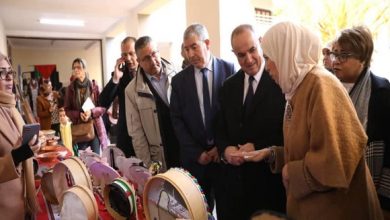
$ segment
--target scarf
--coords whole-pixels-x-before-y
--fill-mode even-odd
[[[321,51],[322,48],[320,38],[312,31],[302,25],[291,22],[281,22],[269,28],[262,38],[262,47],[265,55],[267,55],[275,64],[279,73],[278,79],[276,80],[285,96],[287,101],[291,100],[306,75],[314,69],[318,67]]]
[[[368,68],[364,70],[363,71],[358,80],[355,84],[351,91],[350,90],[349,94],[354,105],[359,119],[361,123],[365,130],[367,129],[368,111],[369,102],[371,93],[371,84],[370,69]]]
[[[89,79],[85,78],[83,82],[79,82],[81,81],[78,79],[75,80],[75,90],[74,88],[76,95],[76,105],[78,109],[82,109],[81,108],[87,98],[91,96],[91,90],[90,92],[91,83]]]
[[[0,132],[7,140],[10,144],[10,151],[18,146],[18,141],[21,136],[21,132],[24,124],[23,120],[19,112],[15,107],[16,103],[14,95],[0,90],[0,119],[3,123],[0,123]],[[33,214],[39,212],[39,206],[36,200],[35,184],[32,157],[22,162],[24,185],[26,211]]]

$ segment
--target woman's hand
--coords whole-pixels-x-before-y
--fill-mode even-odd
[[[246,161],[257,162],[264,160],[269,158],[271,154],[271,149],[267,148],[265,148],[260,150],[248,152],[242,152],[242,154],[244,158]]]
[[[91,111],[90,110],[85,112],[80,112],[80,117],[83,122],[87,122],[91,116]]]
[[[38,152],[40,149],[41,143],[37,136],[38,135],[34,135],[32,139],[30,140],[28,144],[33,152],[34,152],[34,154]]]

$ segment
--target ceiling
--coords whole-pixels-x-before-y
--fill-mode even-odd
[[[48,46],[55,47],[57,46],[62,47],[67,43],[81,44],[82,48],[88,46],[92,42],[82,41],[78,42],[74,41],[44,39],[46,40],[28,39],[24,37],[38,36],[44,38],[59,38],[64,39],[68,38],[87,39],[99,39],[117,24],[127,17],[132,10],[140,6],[146,0],[51,0],[0,0],[0,19],[2,20],[5,32],[7,36],[16,36],[25,38],[11,39],[8,41],[12,47],[24,47],[29,46],[37,47]],[[80,19],[85,21],[85,27],[77,27],[45,25],[39,23],[38,19],[43,17],[47,18],[68,19]]]
[[[22,49],[20,48],[37,49],[41,48],[50,49],[80,49],[87,50],[91,48],[96,45],[99,45],[100,40],[88,39],[57,39],[51,38],[53,39],[41,38],[28,38],[12,37],[8,37],[7,40],[8,44],[13,48],[17,48]]]

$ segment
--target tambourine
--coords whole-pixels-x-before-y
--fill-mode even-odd
[[[180,218],[181,219],[186,219],[207,220],[209,215],[211,215],[208,211],[207,202],[202,190],[194,177],[188,172],[180,168],[170,168],[167,172],[151,177],[146,184],[143,196],[143,202],[146,218],[147,220],[162,219],[167,220]]]
[[[117,220],[122,220],[128,219],[132,216],[135,216],[135,219],[138,219],[137,204],[137,198],[134,187],[130,184],[123,178],[116,178],[112,183],[105,186],[104,191],[104,198],[106,207],[108,211],[111,215],[113,217]]]
[[[79,153],[79,159],[81,159],[87,167],[91,166],[89,165],[97,161],[102,161],[100,155],[97,154],[89,150],[84,150],[86,151],[80,150]]]
[[[121,157],[125,157],[125,155],[122,150],[114,145],[110,145],[105,148],[102,153],[102,157],[108,158],[107,159],[107,161],[109,165],[115,169],[119,168],[118,167],[117,163],[117,158],[121,156]]]
[[[143,164],[141,160],[137,158],[131,157],[133,158],[127,158],[120,156],[118,156],[116,161],[117,161],[118,168],[125,178],[127,178],[130,182],[134,184],[137,193],[142,196],[144,188],[145,185],[147,181],[151,176],[151,174],[149,170],[143,166],[141,165]]]
[[[93,180],[93,185],[98,186],[102,186],[102,190],[105,185],[109,184],[115,179],[120,177],[120,174],[115,170],[107,164],[98,161],[94,161],[96,162],[91,163],[88,168]]]
[[[57,200],[61,203],[62,199],[62,194],[71,187],[75,185],[80,185],[84,186],[92,191],[92,184],[90,176],[86,167],[80,159],[76,157],[72,157],[56,164],[53,169],[53,181],[54,189]]]
[[[59,203],[59,202],[56,196],[54,189],[55,188],[53,184],[53,170],[51,169],[44,173],[41,179],[41,189],[44,196],[46,200],[47,201],[52,204],[58,205]]]
[[[80,185],[75,185],[63,193],[63,198],[61,207],[60,218],[62,220],[88,219],[89,220],[97,220],[99,216],[98,208],[97,203],[94,196],[92,191],[88,188],[84,186]]]

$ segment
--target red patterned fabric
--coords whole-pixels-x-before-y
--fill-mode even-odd
[[[52,64],[48,65],[35,65],[35,71],[36,69],[40,73],[43,78],[49,78],[52,73],[52,72],[56,70],[56,65]]]

